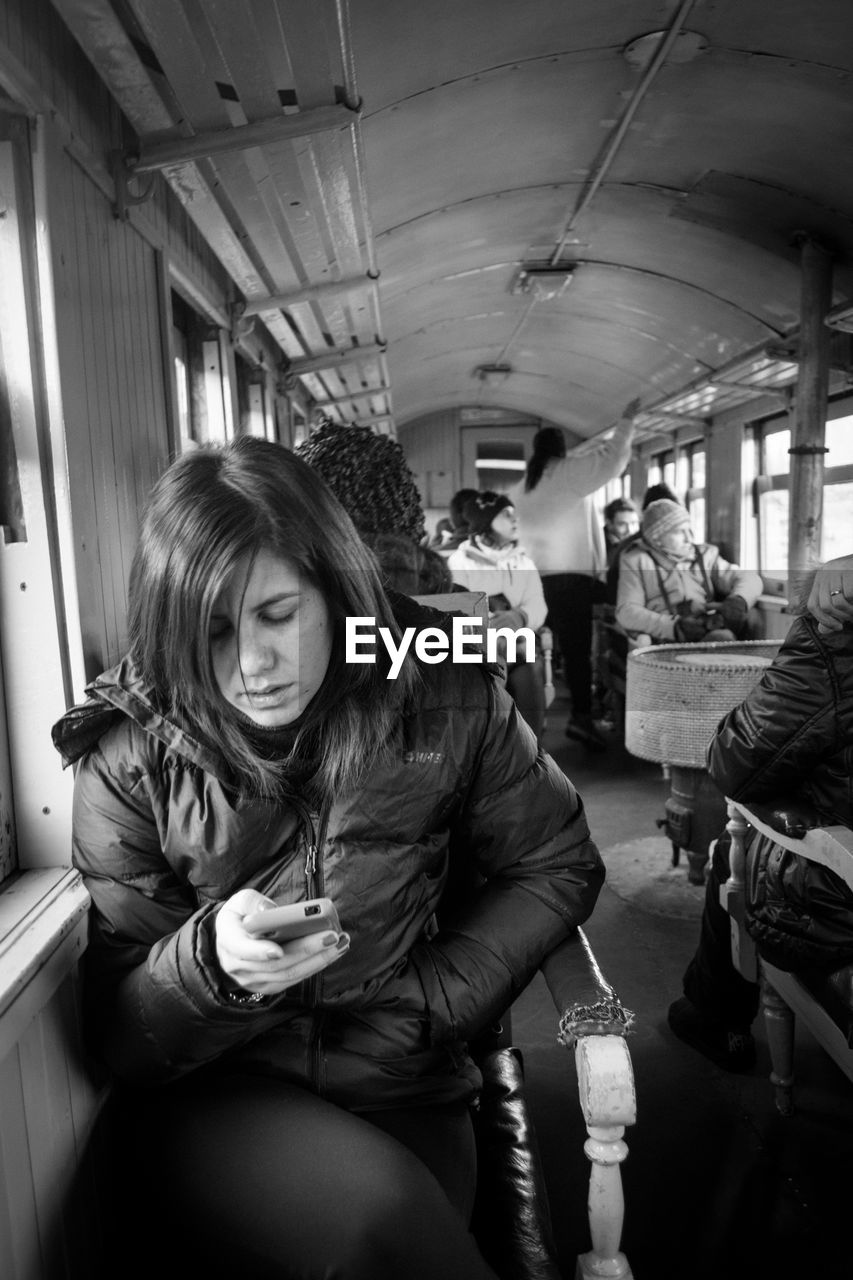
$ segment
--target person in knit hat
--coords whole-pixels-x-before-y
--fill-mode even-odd
[[[735,640],[747,638],[754,630],[749,612],[763,589],[760,576],[725,560],[715,545],[694,543],[688,511],[679,503],[665,498],[651,502],[642,515],[640,540],[620,555],[616,610],[616,621],[636,644]]]
[[[484,592],[489,597],[490,624],[495,627],[519,628],[525,626],[537,631],[544,625],[547,611],[541,580],[535,565],[524,549],[518,545],[518,524],[514,506],[508,495],[492,491],[476,493],[465,505],[464,513],[470,536],[446,559],[454,584],[469,590]],[[537,665],[521,661],[508,668],[507,687],[516,702],[519,712],[539,738],[544,726],[545,705],[543,679]]]
[[[373,552],[379,564],[385,587],[406,594],[439,594],[451,590],[451,578],[444,562],[437,552],[423,545],[425,522],[420,493],[401,446],[390,437],[376,434],[369,427],[343,426],[325,419],[296,451],[298,456],[320,474],[350,517],[362,540]]]

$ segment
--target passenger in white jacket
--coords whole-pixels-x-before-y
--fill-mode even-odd
[[[516,630],[525,626],[536,632],[544,625],[547,611],[541,578],[532,559],[517,542],[518,522],[514,506],[507,495],[484,490],[466,503],[465,515],[469,528],[469,537],[448,557],[447,564],[455,584],[468,590],[484,592],[489,598],[490,626]],[[543,678],[538,664],[527,663],[520,648],[520,661],[508,665],[507,685],[520,713],[539,738],[543,730],[545,707]]]

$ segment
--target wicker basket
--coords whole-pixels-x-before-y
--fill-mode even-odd
[[[625,737],[626,749],[642,759],[684,767],[705,768],[707,748],[722,717],[745,698],[777,653],[782,641],[748,641],[698,644],[669,644],[636,649],[628,654]]]

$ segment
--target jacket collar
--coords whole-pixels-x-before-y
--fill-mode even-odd
[[[136,667],[129,657],[125,657],[118,665],[100,675],[86,687],[87,701],[70,709],[53,727],[52,739],[66,767],[74,763],[95,745],[109,728],[122,716],[129,718],[141,728],[201,768],[220,777],[228,776],[225,763],[217,753],[200,742],[157,706],[153,693],[142,679]]]

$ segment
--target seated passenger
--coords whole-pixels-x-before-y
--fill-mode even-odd
[[[629,499],[616,498],[604,507],[604,532],[608,567],[610,567],[617,552],[628,538],[639,530],[639,517],[635,506]]]
[[[477,497],[478,491],[473,489],[461,488],[451,498],[449,506],[449,520],[439,521],[434,538],[429,545],[444,556],[448,556],[460,546],[469,536],[469,530],[465,512],[468,502]]]
[[[634,528],[626,534],[621,543],[612,548],[608,548],[605,595],[606,604],[615,607],[618,593],[618,575],[621,556],[639,541],[641,534],[640,523],[641,515],[636,520]],[[665,498],[678,503],[676,495],[667,484],[661,482],[648,487],[644,493],[641,505],[641,514],[655,501]]]
[[[814,616],[798,616],[773,663],[744,701],[723,718],[709,749],[709,773],[725,795],[749,806],[783,800],[788,807],[803,799],[819,816],[821,824],[853,826],[853,797],[850,780],[853,763],[853,612],[848,612],[848,622],[823,635]],[[808,968],[830,972],[853,962],[853,893],[833,872],[784,850],[765,837],[753,835],[747,851],[747,929],[770,964],[787,971]],[[683,978],[684,996],[669,1008],[669,1024],[677,1036],[719,1065],[731,1070],[746,1070],[754,1063],[755,1051],[750,1028],[758,1009],[759,990],[739,974],[731,959],[730,919],[720,902],[720,887],[728,877],[729,836],[726,832],[717,841],[708,878],[699,946]]]
[[[763,590],[760,575],[724,561],[715,545],[693,543],[688,510],[676,502],[661,499],[651,503],[642,514],[640,541],[619,556],[616,621],[637,644],[734,640],[748,638],[754,628],[748,613]]]
[[[421,662],[410,648],[395,679],[381,644],[375,662],[347,663],[343,619],[373,616],[399,646],[403,628],[435,617],[401,596],[396,615],[352,522],[316,472],[278,444],[241,436],[225,446],[205,446],[178,458],[156,485],[144,516],[130,579],[131,653],[88,687],[89,701],[63,716],[53,734],[67,764],[76,762],[72,855],[92,898],[84,985],[90,1046],[119,1079],[122,1202],[137,1228],[126,1267],[135,1275],[357,1276],[380,1280],[495,1280],[468,1232],[476,1178],[471,1108],[481,1081],[466,1044],[511,1003],[550,951],[590,914],[604,877],[577,792],[552,760],[537,750],[490,666]],[[267,937],[257,913],[325,894],[336,906],[341,924],[289,941]],[[458,903],[452,931],[436,930],[434,914],[450,877],[471,869],[486,879],[473,904]],[[118,1229],[123,1248],[131,1238],[130,1220]]]
[[[485,592],[489,599],[490,626],[516,629],[527,627],[536,632],[545,624],[547,610],[540,576],[530,556],[517,544],[518,524],[514,507],[507,495],[491,491],[478,492],[466,505],[465,512],[470,535],[450,556],[447,562],[455,584],[469,590]],[[544,727],[545,701],[543,677],[537,664],[522,661],[509,665],[507,677],[507,686],[524,718],[539,738]]]
[[[425,523],[420,493],[400,445],[388,436],[378,435],[367,427],[344,426],[325,420],[297,451],[298,456],[320,473],[350,517],[362,539],[371,548],[379,563],[386,588],[410,595],[443,593],[452,589],[451,578],[440,556],[425,546]]]

